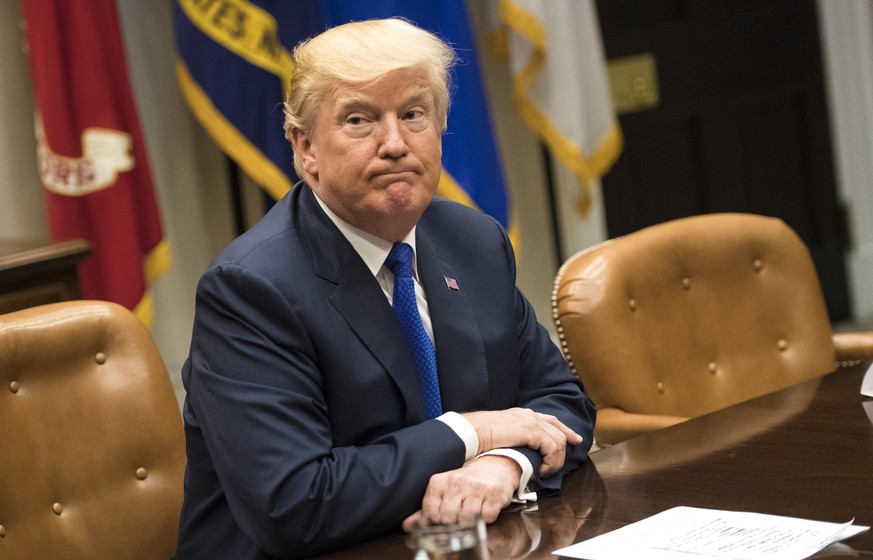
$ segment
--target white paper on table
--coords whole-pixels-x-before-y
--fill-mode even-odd
[[[871,422],[873,422],[873,401],[867,401],[863,403],[862,404],[862,405],[867,415]]]
[[[670,509],[643,520],[553,552],[557,555],[588,560],[608,560],[632,558],[644,558],[654,560],[678,559],[711,560],[735,559],[740,560],[800,560],[808,557],[832,543],[866,531],[869,527],[852,525],[852,520],[844,524],[823,522],[763,514],[706,509],[681,506]]]
[[[873,364],[871,364],[864,376],[862,383],[861,390],[861,394],[867,396],[873,397]]]

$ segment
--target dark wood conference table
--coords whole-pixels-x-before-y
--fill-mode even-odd
[[[728,510],[756,512],[831,522],[846,522],[854,517],[855,524],[873,526],[873,418],[873,399],[860,394],[861,379],[871,362],[865,362],[713,413],[594,452],[584,466],[567,477],[560,495],[540,499],[535,508],[507,510],[487,529],[492,560],[557,558],[551,551],[630,524],[670,508],[681,505]],[[328,556],[333,559],[412,559],[415,555],[403,533],[399,532]],[[828,547],[813,558],[873,558],[873,530]]]

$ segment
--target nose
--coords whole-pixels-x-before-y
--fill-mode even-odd
[[[402,122],[396,115],[390,114],[383,118],[380,124],[380,134],[378,154],[380,158],[398,158],[407,154],[409,150],[404,134],[402,126]]]

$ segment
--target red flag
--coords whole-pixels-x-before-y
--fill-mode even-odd
[[[163,234],[143,139],[128,78],[125,56],[114,0],[23,0],[22,5],[34,93],[39,171],[45,190],[46,209],[52,241],[83,237],[92,244],[92,255],[79,267],[82,298],[113,301],[132,309],[148,325],[153,315],[149,284],[170,266],[170,253]]]

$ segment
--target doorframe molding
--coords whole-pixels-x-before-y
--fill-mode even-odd
[[[873,4],[868,0],[817,0],[823,64],[834,155],[835,173],[839,203],[845,205],[850,237],[850,247],[845,252],[852,311],[855,318],[864,321],[873,319],[873,293],[868,289],[873,282],[873,206]]]

